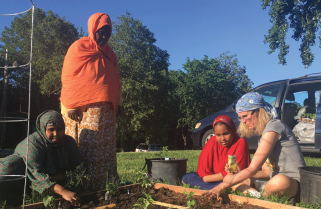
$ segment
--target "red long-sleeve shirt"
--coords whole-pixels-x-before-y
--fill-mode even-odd
[[[236,159],[240,166],[242,170],[246,168],[250,165],[250,159],[249,148],[247,142],[243,138],[239,138],[234,141],[230,147],[225,147],[219,144],[213,135],[208,141],[204,147],[199,157],[197,173],[201,177],[218,173],[222,173],[223,178],[227,174],[224,168],[228,160],[228,155],[235,155]]]

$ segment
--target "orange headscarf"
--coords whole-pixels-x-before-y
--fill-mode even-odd
[[[95,34],[97,30],[106,25],[107,25],[112,29],[111,21],[108,15],[103,13],[96,13],[91,16],[88,21],[88,31],[89,37],[84,37],[76,41],[71,45],[66,54],[62,70],[61,81],[62,79],[62,87],[60,100],[64,106],[68,109],[76,108],[82,106],[98,102],[107,101],[112,102],[115,110],[117,109],[118,99],[118,92],[120,91],[121,85],[117,68],[117,62],[116,55],[108,44],[108,42],[103,46],[98,45],[95,40]],[[108,57],[108,58],[101,52],[102,50]]]

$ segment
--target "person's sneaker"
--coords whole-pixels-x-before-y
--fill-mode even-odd
[[[251,190],[249,190],[248,193],[252,196],[258,198],[260,198],[261,197],[261,193],[257,191]]]

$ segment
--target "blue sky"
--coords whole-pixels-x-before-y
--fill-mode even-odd
[[[300,44],[291,39],[292,29],[290,29],[286,42],[290,45],[290,52],[287,56],[287,66],[278,65],[278,51],[268,56],[269,45],[263,43],[264,38],[271,26],[268,10],[262,9],[260,0],[200,0],[196,1],[188,0],[99,0],[86,1],[82,0],[57,0],[53,1],[45,0],[33,0],[36,7],[46,10],[51,10],[75,25],[87,31],[87,20],[93,13],[100,12],[108,13],[113,20],[129,11],[133,18],[137,18],[153,32],[157,41],[155,44],[163,50],[167,50],[170,56],[170,70],[176,70],[181,69],[187,58],[194,59],[203,59],[205,55],[214,58],[229,50],[231,55],[236,53],[240,65],[246,67],[248,76],[254,83],[254,87],[267,82],[283,79],[298,77],[307,74],[321,72],[321,50],[319,46],[319,40],[316,40],[317,44],[312,49],[315,59],[311,67],[305,69],[300,59],[299,48]],[[14,0],[6,1],[2,0],[0,14],[6,14],[24,11],[30,8],[31,4],[29,0]],[[0,17],[0,32],[6,26],[10,26],[13,17]]]

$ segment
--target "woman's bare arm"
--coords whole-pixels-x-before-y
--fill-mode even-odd
[[[272,151],[274,146],[275,146],[276,141],[279,139],[280,135],[274,132],[266,132],[262,137],[258,147],[252,159],[250,166],[232,177],[233,178],[224,180],[224,182],[231,184],[229,185],[234,185],[243,181],[246,179],[255,175],[263,165],[266,160]]]
[[[77,194],[66,189],[60,185],[59,184],[55,184],[53,188],[53,191],[58,194],[60,195],[66,200],[70,202],[75,206],[80,206],[80,202],[81,203],[79,198],[78,198]]]

